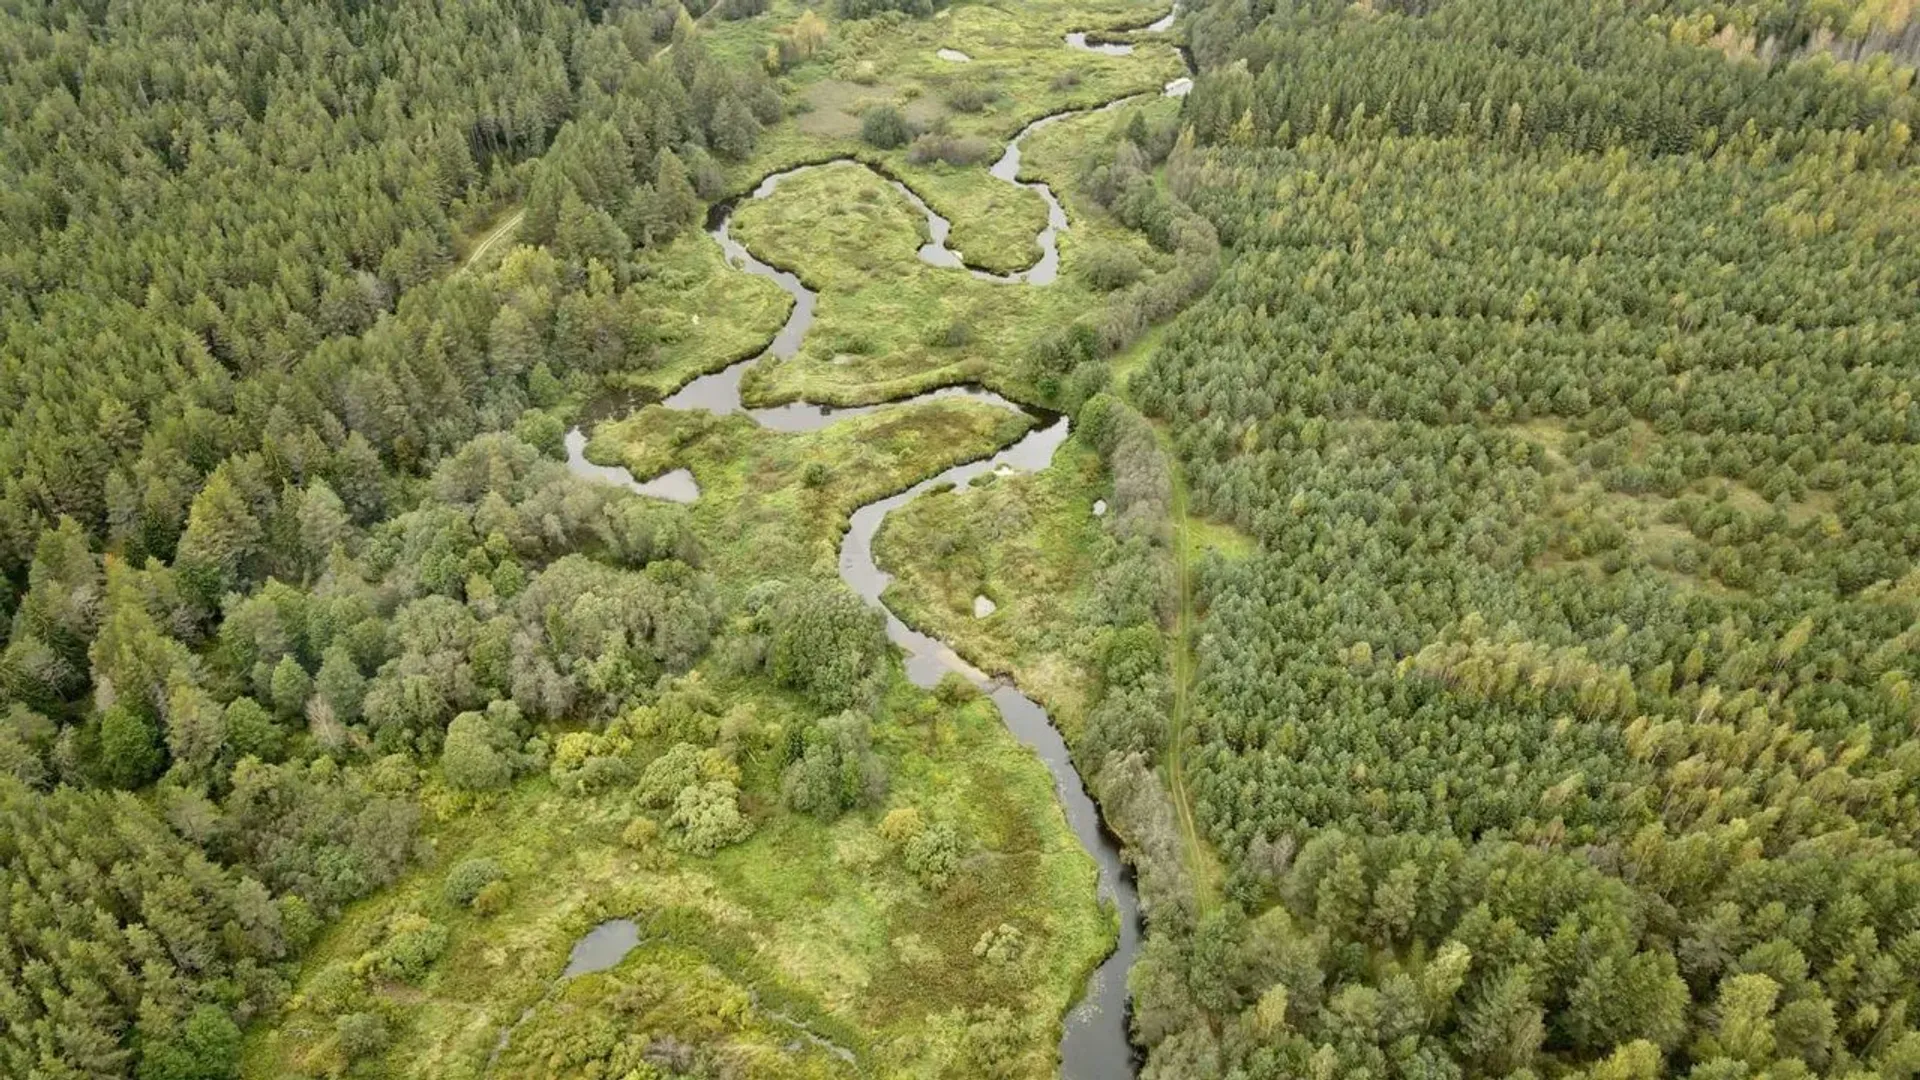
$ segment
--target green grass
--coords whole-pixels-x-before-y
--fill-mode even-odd
[[[1107,209],[1086,195],[1077,180],[1090,157],[1106,150],[1107,137],[1124,130],[1136,114],[1154,120],[1177,113],[1178,101],[1151,95],[1111,110],[1068,117],[1037,131],[1022,143],[1021,179],[1046,181],[1067,212],[1070,227],[1061,237],[1062,266],[1071,273],[1078,257],[1095,247],[1119,248],[1132,252],[1149,271],[1171,267],[1172,257],[1154,248],[1146,237],[1120,223]],[[1126,354],[1116,358],[1116,381],[1125,373]]]
[[[432,858],[401,883],[351,910],[313,949],[281,1024],[250,1039],[243,1075],[254,1077],[329,1075],[456,1078],[480,1076],[503,1031],[525,1016],[489,1076],[598,1076],[582,1058],[638,1052],[631,1036],[651,1031],[724,1052],[751,1076],[974,1076],[965,1055],[964,1010],[996,1004],[1023,1018],[1024,1076],[1052,1072],[1059,1017],[1112,940],[1109,918],[1094,902],[1094,867],[1066,830],[1045,767],[1014,741],[984,699],[951,708],[900,684],[874,732],[892,779],[885,805],[828,823],[787,811],[779,802],[777,761],[786,726],[806,717],[804,705],[759,683],[732,681],[713,687],[737,719],[742,800],[757,825],[753,837],[710,858],[626,848],[618,837],[638,810],[627,790],[569,798],[543,778],[529,780],[490,803],[471,807],[439,794],[447,818],[429,829]],[[938,895],[917,884],[875,828],[887,809],[904,805],[959,827],[973,849],[957,882]],[[421,977],[409,982],[363,978],[350,996],[330,987],[382,941],[391,919],[410,912],[446,928],[448,945]],[[590,926],[612,916],[634,918],[646,944],[605,974],[558,982],[572,943]],[[484,917],[439,895],[447,868],[475,855],[493,858],[508,874],[505,906]],[[364,1009],[385,1015],[393,1040],[387,1052],[344,1071],[331,1014]],[[972,955],[981,933],[1004,922],[1021,928],[1029,947],[1011,966]],[[796,1034],[795,1021],[859,1055],[856,1070]],[[664,747],[645,744],[633,754],[641,762]]]
[[[793,300],[774,283],[729,266],[717,243],[702,232],[686,233],[645,259],[646,277],[631,288],[642,298],[644,317],[657,339],[657,351],[652,366],[614,376],[613,382],[663,398],[697,376],[718,370],[762,351],[783,325]]]
[[[868,168],[849,163],[826,167],[786,179],[769,197],[744,204],[736,213],[733,232],[763,260],[792,269],[820,293],[815,322],[798,356],[760,372],[746,390],[751,401],[770,403],[799,400],[852,405],[898,399],[942,385],[977,382],[1024,397],[1016,372],[1036,342],[1092,303],[1091,294],[1068,278],[1045,288],[978,280],[964,270],[929,266],[916,253],[925,236],[925,218],[883,178]]]
[[[1164,14],[1166,5],[1155,0],[1024,0],[1011,8],[983,3],[956,4],[926,19],[829,20],[829,39],[815,57],[783,74],[791,102],[801,103],[792,120],[769,130],[762,151],[800,139],[856,136],[861,109],[876,102],[900,103],[911,118],[926,126],[944,120],[953,131],[1005,139],[1034,118],[1067,108],[1101,103],[1127,94],[1157,89],[1184,69],[1169,41],[1143,43],[1132,56],[1107,56],[1068,49],[1062,38],[1071,30],[1141,24]],[[803,8],[792,0],[778,0],[767,14],[739,22],[715,22],[705,26],[707,47],[724,55],[761,55],[778,28],[791,24]],[[1001,93],[977,112],[957,111],[947,104],[950,90],[976,81],[997,87]],[[973,58],[969,64],[948,63],[935,57],[939,48],[955,48]]]
[[[1040,700],[1068,737],[1077,736],[1093,683],[1087,658],[1095,623],[1090,611],[1097,552],[1104,535],[1091,507],[1106,485],[1097,454],[1076,439],[1063,444],[1050,467],[1037,473],[1007,475],[960,490],[933,491],[889,514],[875,543],[876,561],[896,578],[885,596],[888,604],[904,621],[946,642],[983,671],[1011,674],[1025,692]],[[998,606],[990,616],[975,618],[973,599],[983,594]]]
[[[986,171],[1009,139],[1030,122],[1051,113],[1094,106],[1131,94],[1154,92],[1185,69],[1167,40],[1144,40],[1131,56],[1115,57],[1070,50],[1062,39],[1071,30],[1144,24],[1167,10],[1158,0],[1024,0],[1014,10],[986,4],[960,4],[921,20],[829,21],[829,39],[818,55],[781,76],[792,114],[764,132],[754,156],[727,167],[728,186],[742,193],[770,172],[846,154],[871,161],[902,178],[955,225],[950,242],[974,265],[1000,272],[1023,269],[1040,255],[1032,239],[1044,223],[1044,206],[1036,194],[992,179]],[[866,109],[883,104],[898,107],[919,126],[987,140],[992,150],[978,166],[910,165],[905,150],[879,151],[859,141],[860,116]],[[709,48],[724,55],[758,56],[803,9],[791,0],[779,0],[767,14],[744,21],[703,23]],[[948,102],[970,85],[995,91],[975,112],[956,110]],[[934,55],[941,48],[956,48],[974,58],[964,65],[942,61]]]
[[[723,589],[742,590],[764,577],[835,573],[840,538],[853,510],[961,462],[987,456],[1022,435],[1033,423],[1026,414],[966,399],[940,399],[886,407],[866,414],[843,418],[818,431],[788,434],[765,430],[743,415],[716,417],[704,412],[675,412],[656,406],[596,428],[587,452],[595,460],[622,463],[640,477],[684,466],[693,473],[703,492],[691,509],[694,526],[709,552],[708,561]]]
[[[1046,205],[1039,194],[1027,188],[994,179],[983,166],[955,166],[938,163],[913,166],[903,160],[885,162],[889,169],[953,224],[947,246],[962,253],[967,264],[1001,274],[1027,269],[1043,254],[1036,238],[1046,224]],[[993,157],[997,159],[1002,146],[995,142]]]

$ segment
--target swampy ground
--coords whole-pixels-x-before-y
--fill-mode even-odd
[[[741,755],[737,778],[758,827],[750,840],[698,858],[623,835],[635,814],[630,790],[565,796],[544,778],[525,782],[488,805],[445,794],[428,867],[352,911],[313,952],[294,1000],[275,1032],[254,1044],[249,1075],[328,1075],[337,1068],[338,1037],[329,1018],[373,995],[407,1019],[374,1070],[358,1065],[351,1075],[434,1077],[603,1075],[592,1068],[623,1060],[622,1042],[650,1034],[723,1047],[745,1076],[858,1076],[836,1055],[797,1035],[796,1020],[879,1075],[965,1076],[967,1031],[984,1005],[1015,1006],[1023,1074],[1041,1075],[1052,1067],[1052,1024],[1110,938],[1107,917],[1092,904],[1092,867],[1061,825],[1048,774],[1008,737],[992,705],[979,697],[956,703],[901,685],[888,698],[874,737],[892,772],[888,804],[954,824],[979,842],[961,881],[939,893],[922,887],[878,828],[884,814],[849,814],[830,824],[779,809],[779,774],[769,756]],[[803,719],[807,705],[755,682],[696,679],[705,700],[723,703],[726,724],[743,736]],[[608,972],[559,980],[572,944],[590,927],[612,916],[632,919],[641,926],[641,946]],[[504,872],[504,890],[480,911],[444,896],[449,868],[482,857]],[[436,928],[438,956],[417,984],[365,982],[365,971],[405,962],[424,925]],[[1004,924],[1019,927],[1026,946],[1012,961],[974,955],[982,934]],[[500,1034],[530,1010],[491,1066]]]
[[[671,468],[688,467],[701,486],[702,496],[690,511],[723,588],[745,589],[758,580],[797,570],[831,575],[840,537],[853,510],[960,462],[982,457],[1015,440],[1033,424],[1028,415],[962,397],[910,403],[839,419],[815,431],[784,433],[761,428],[746,416],[672,411],[656,406],[597,428],[588,454],[623,464],[637,476],[652,476]]]
[[[986,1045],[1003,1076],[1054,1074],[1063,1016],[1114,941],[1113,916],[1096,902],[1094,864],[1066,827],[1046,767],[1012,738],[983,697],[916,690],[896,674],[872,731],[891,781],[883,804],[824,823],[783,804],[777,755],[753,752],[804,719],[808,705],[759,679],[739,676],[719,657],[674,691],[709,701],[744,751],[706,767],[739,785],[752,838],[705,857],[631,832],[637,813],[630,789],[565,793],[540,774],[489,800],[454,794],[429,777],[428,859],[403,882],[357,905],[313,947],[283,1013],[249,1031],[244,1075],[454,1078],[652,1075],[672,1041],[718,1053],[741,1076],[977,1076]],[[740,193],[781,168],[850,154],[900,179],[954,224],[948,243],[976,267],[1004,273],[1033,263],[1047,212],[1038,194],[987,175],[1006,140],[1037,117],[1157,89],[1181,67],[1163,41],[1123,58],[1066,49],[1068,30],[1144,24],[1165,10],[1157,3],[1099,1],[954,7],[925,20],[830,21],[829,46],[782,81],[792,112],[727,179]],[[1035,341],[1099,299],[1077,270],[1086,244],[1128,245],[1149,266],[1160,256],[1091,206],[1070,205],[1059,280],[1046,288],[1002,284],[919,260],[927,224],[917,209],[875,170],[851,163],[801,174],[736,211],[733,236],[819,293],[816,320],[795,358],[762,361],[743,382],[745,402],[887,403],[938,387],[976,384],[1031,402],[1018,362]],[[641,407],[593,426],[588,456],[645,477],[686,467],[702,489],[687,517],[721,590],[743,593],[761,579],[828,575],[853,509],[1013,443],[1037,421],[1002,404],[951,396],[888,407],[794,434],[767,430],[748,417]],[[918,502],[888,535],[888,569],[901,575],[902,611],[939,627],[977,664],[1016,671],[1071,731],[1087,679],[1068,633],[1092,505],[1104,481],[1092,452],[1071,442],[1047,472]],[[646,402],[759,351],[786,319],[792,300],[772,284],[728,266],[713,238],[693,233],[650,255],[632,295],[657,340],[651,365],[610,378]],[[977,165],[916,164],[858,141],[859,113],[882,102],[990,148]],[[970,850],[956,883],[936,892],[907,870],[880,822],[902,808],[957,827]],[[560,980],[571,946],[593,925],[618,916],[641,926],[641,944],[609,971]],[[1078,125],[1124,122],[1109,114],[1036,132],[1023,171],[1067,194]],[[714,51],[758,54],[803,9],[781,0],[764,16],[702,30]],[[942,606],[970,588],[1002,604],[987,633],[949,624]],[[449,898],[450,875],[479,859],[503,875],[483,904]],[[348,1058],[342,1014],[384,1017],[385,1047]],[[932,570],[917,532],[961,535],[968,559]],[[481,271],[516,257],[503,240],[478,253]],[[942,47],[968,53],[965,65],[937,59]]]

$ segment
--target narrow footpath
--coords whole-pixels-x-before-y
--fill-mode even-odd
[[[1188,739],[1193,661],[1192,632],[1194,621],[1190,572],[1192,553],[1189,535],[1186,484],[1165,432],[1156,426],[1162,447],[1168,456],[1178,604],[1172,643],[1173,701],[1164,756],[1168,786],[1183,836],[1189,874],[1192,879],[1198,910],[1204,913],[1217,905],[1221,890],[1221,867],[1198,829],[1186,780],[1183,755]]]
[[[524,219],[525,209],[520,209],[513,213],[494,229],[476,246],[460,269],[463,273],[471,270],[497,243],[513,233]]]

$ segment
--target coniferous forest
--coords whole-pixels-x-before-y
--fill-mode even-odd
[[[1150,1080],[1774,1080],[1920,1077],[1920,699],[1920,16],[1894,0],[1180,0],[1051,0],[415,1],[35,0],[0,11],[0,1078],[212,1080],[239,1077],[1144,1077]],[[1074,817],[1082,784],[1116,840]]]

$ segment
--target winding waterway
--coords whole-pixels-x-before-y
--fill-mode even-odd
[[[1099,896],[1114,907],[1120,925],[1117,946],[1090,976],[1082,998],[1065,1019],[1061,1048],[1062,1077],[1106,1080],[1135,1075],[1137,1061],[1127,1030],[1127,975],[1141,943],[1138,898],[1117,841],[1105,826],[1073,763],[1064,740],[1043,709],[1006,680],[985,676],[943,643],[906,625],[881,599],[892,578],[874,563],[872,543],[887,515],[927,491],[947,484],[962,487],[989,471],[1035,471],[1046,467],[1070,432],[1065,416],[1041,415],[1039,424],[991,457],[959,465],[855,511],[839,552],[839,575],[861,597],[884,613],[888,638],[904,651],[906,675],[918,686],[931,687],[949,673],[958,673],[990,695],[1016,739],[1033,749],[1051,773],[1066,821],[1097,867]],[[798,353],[814,317],[817,295],[795,274],[760,260],[730,233],[733,203],[722,203],[709,216],[708,231],[733,267],[775,283],[794,299],[788,319],[762,354],[693,380],[662,402],[666,408],[744,414],[768,429],[784,432],[813,430],[846,417],[942,397],[965,397],[1012,410],[1033,411],[988,390],[950,386],[895,403],[837,409],[800,402],[767,408],[746,408],[740,395],[744,373],[764,356],[787,360]],[[967,264],[962,254],[946,245],[952,224],[897,178],[887,179],[925,217],[929,239],[918,251],[923,262],[1003,283],[1046,286],[1058,279],[1058,234],[1069,227],[1065,210],[1047,183],[1019,180],[1022,139],[1041,127],[1081,113],[1115,108],[1141,95],[1129,95],[1096,108],[1042,117],[1018,131],[989,171],[994,178],[1034,190],[1047,205],[1047,223],[1035,238],[1042,255],[1027,269],[999,276]],[[568,465],[577,475],[623,485],[649,495],[691,502],[699,490],[683,469],[643,482],[623,468],[596,465],[584,458],[585,435],[578,426],[567,434]],[[785,170],[765,177],[745,198],[768,198],[784,179],[812,169],[845,165],[849,158]],[[1086,32],[1066,35],[1069,46],[1110,55],[1131,54],[1132,44],[1088,42]],[[1158,34],[1172,27],[1178,7],[1142,30]],[[626,925],[609,924],[594,931],[625,944]],[[1167,83],[1165,96],[1183,96],[1192,86],[1190,77]]]

